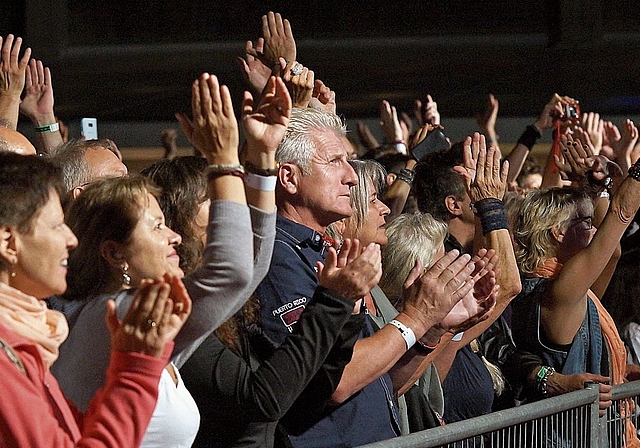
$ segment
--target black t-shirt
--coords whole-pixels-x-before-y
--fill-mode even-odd
[[[444,401],[444,419],[447,424],[486,414],[491,412],[494,396],[493,383],[489,372],[479,356],[471,348],[469,344],[458,351],[450,370],[443,383]]]

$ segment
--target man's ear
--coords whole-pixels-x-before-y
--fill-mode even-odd
[[[290,163],[281,164],[278,173],[278,180],[284,191],[291,195],[296,194],[298,189],[299,179],[302,174],[299,167],[297,165]]]
[[[17,263],[17,246],[15,236],[16,231],[14,228],[7,226],[2,226],[0,229],[0,258],[9,266],[13,265]]]
[[[114,241],[108,240],[101,243],[100,248],[100,252],[102,256],[110,265],[119,269],[121,268],[125,260],[124,259],[120,245]]]
[[[454,196],[450,195],[445,198],[445,205],[450,214],[457,217],[463,214],[463,203]]]
[[[386,177],[385,182],[387,187],[392,185],[394,181],[395,181],[397,177],[396,173],[388,173]]]
[[[80,194],[84,191],[84,187],[82,186],[75,186],[77,187],[73,187],[69,194],[70,195],[72,200],[73,200],[77,199]]]

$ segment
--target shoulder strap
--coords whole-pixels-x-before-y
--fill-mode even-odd
[[[27,375],[26,369],[25,369],[24,365],[20,359],[18,355],[12,347],[1,338],[0,339],[0,347],[4,352],[12,363],[24,374]]]

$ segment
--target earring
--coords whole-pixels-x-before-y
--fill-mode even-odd
[[[17,259],[13,259],[12,261],[11,259],[10,272],[10,276],[11,278],[15,278],[16,276],[15,270],[14,269],[17,264]]]
[[[122,268],[122,272],[123,282],[125,286],[130,286],[131,282],[131,278],[129,274],[128,273],[128,267],[127,265],[123,265]]]

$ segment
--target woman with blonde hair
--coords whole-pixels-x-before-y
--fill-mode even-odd
[[[546,364],[538,374],[546,392],[547,379],[557,370],[564,374],[587,372],[599,376],[601,396],[601,409],[610,405],[610,384],[620,384],[625,381],[626,367],[625,349],[611,317],[601,304],[599,299],[610,280],[616,259],[612,259],[621,237],[640,206],[640,162],[635,163],[614,195],[607,213],[598,228],[594,228],[594,208],[591,198],[581,191],[557,188],[529,193],[522,206],[514,235],[519,247],[516,254],[523,277],[523,291],[513,302],[513,335],[517,346],[540,356]],[[577,156],[585,153],[581,143],[569,139],[562,144],[564,156],[572,158],[574,168],[577,160],[587,165],[593,158]],[[591,172],[584,177],[592,187],[604,189],[607,182],[598,181],[598,173]],[[627,425],[628,443],[637,443],[637,439]]]

